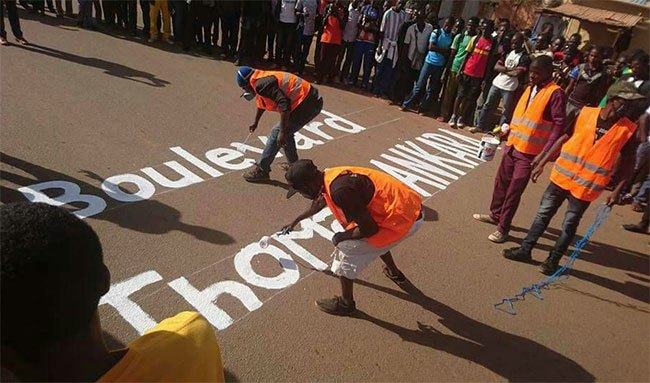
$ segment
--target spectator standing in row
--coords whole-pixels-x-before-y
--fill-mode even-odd
[[[173,44],[170,38],[171,34],[171,22],[168,3],[168,0],[153,0],[150,5],[149,21],[150,23],[150,34],[149,43],[154,43],[158,38],[158,31],[157,20],[160,13],[162,15],[163,37],[162,35],[163,41],[169,44]]]
[[[483,105],[481,110],[477,127],[470,129],[470,132],[480,131],[485,132],[492,130],[492,126],[490,121],[500,102],[503,101],[503,112],[499,124],[510,123],[516,99],[516,92],[520,84],[520,80],[528,70],[530,59],[523,46],[523,34],[517,32],[513,37],[511,41],[511,51],[508,53],[503,53],[501,58],[495,66],[495,70],[498,74],[494,79],[491,86],[485,103]]]
[[[184,43],[185,25],[189,17],[188,15],[189,9],[188,4],[186,0],[168,0],[172,11],[172,23],[174,43],[180,44]]]
[[[336,67],[339,71],[339,81],[342,83],[346,82],[350,72],[354,54],[354,48],[358,32],[359,26],[358,24],[361,13],[361,0],[352,0],[349,5],[347,15],[347,20],[344,27],[342,38],[341,50],[337,62]]]
[[[296,11],[299,21],[297,33],[297,39],[295,60],[295,68],[298,75],[302,76],[315,32],[315,26],[318,9],[318,0],[297,0],[296,5]]]
[[[281,67],[281,70],[286,70],[290,63],[290,57],[293,53],[293,49],[297,25],[297,16],[295,11],[296,7],[296,0],[280,0],[279,5],[280,6],[279,17],[278,32],[276,50],[276,57],[277,65]]]
[[[241,0],[235,1],[231,0],[218,1],[221,6],[220,14],[222,42],[222,56],[228,59],[233,59],[237,52],[238,43],[239,25],[241,13]]]
[[[473,37],[466,49],[466,55],[460,67],[458,75],[459,89],[455,102],[452,115],[449,120],[449,125],[454,127],[464,128],[464,119],[468,118],[479,95],[488,64],[490,54],[494,48],[495,43],[491,36],[494,28],[494,23],[492,20],[482,19],[480,26],[480,35]]]
[[[493,81],[498,74],[495,69],[496,64],[499,59],[506,56],[511,51],[511,38],[510,23],[508,19],[500,19],[497,31],[493,32],[492,35],[495,42],[495,47],[492,51],[489,56],[481,92],[478,98],[474,116],[471,121],[473,126],[477,126],[480,113],[482,107],[486,101]]]
[[[413,14],[413,21],[404,22],[403,29],[405,28],[403,39],[401,36],[400,56],[398,62],[398,79],[392,94],[392,100],[397,103],[402,103],[411,92],[424,63],[424,59],[428,52],[430,35],[433,31],[433,26],[426,22],[424,11],[416,9]]]
[[[397,61],[398,55],[397,45],[399,32],[402,25],[406,19],[406,14],[403,9],[404,5],[404,0],[398,0],[396,4],[386,11],[383,16],[380,28],[381,40],[381,52],[377,64],[373,81],[374,94],[379,97],[387,95]]]
[[[97,22],[92,16],[92,12],[93,4],[92,0],[79,0],[79,10],[77,22],[77,25],[83,28],[92,29],[97,29]]]
[[[446,84],[441,113],[441,117],[438,118],[438,121],[443,122],[448,120],[453,112],[454,102],[456,98],[458,89],[458,73],[467,53],[466,49],[470,41],[476,36],[479,23],[479,17],[471,17],[467,23],[466,31],[460,33],[455,36],[451,46],[450,59],[448,63]]]
[[[356,86],[361,68],[363,62],[363,75],[361,85],[361,89],[367,89],[374,60],[374,56],[377,45],[379,30],[379,21],[380,9],[374,4],[367,4],[362,9],[359,24],[359,29],[357,39],[355,43],[352,68],[348,82],[352,85]]]
[[[335,67],[339,54],[342,38],[342,28],[344,21],[345,13],[344,9],[337,0],[335,2],[327,6],[323,22],[323,32],[321,35],[321,46],[316,83],[330,82],[335,74]]]
[[[580,64],[573,68],[569,75],[569,82],[566,91],[568,97],[567,108],[567,119],[570,126],[575,120],[583,107],[587,106],[591,107],[598,106],[599,102],[605,95],[611,83],[611,78],[602,62],[602,50],[598,47],[593,46],[588,52],[585,63]]]
[[[28,43],[24,37],[20,25],[20,21],[17,9],[16,0],[2,0],[0,3],[0,45],[9,45],[5,27],[4,15],[5,9],[6,9],[11,29],[16,41],[23,45],[27,45]]]
[[[71,18],[73,17],[73,13],[72,0],[65,0],[65,14],[64,12],[62,4],[62,0],[55,0],[56,12],[58,17],[64,17],[64,15]],[[135,1],[137,0],[133,0],[131,1]]]
[[[241,28],[241,36],[238,57],[234,64],[239,67],[245,63],[255,65],[262,59],[266,42],[266,38],[262,32],[263,28],[262,9],[263,5],[263,1],[242,1]]]
[[[445,21],[442,29],[434,30],[430,23],[424,24],[424,20],[415,24],[418,29],[418,24],[422,25],[423,30],[428,24],[431,30],[428,45],[428,52],[421,68],[417,82],[409,96],[404,101],[402,105],[402,110],[406,109],[415,101],[421,97],[422,92],[426,89],[426,95],[421,101],[418,109],[418,113],[424,113],[433,102],[437,101],[441,83],[440,79],[445,68],[453,38],[451,32],[455,19],[450,16]]]

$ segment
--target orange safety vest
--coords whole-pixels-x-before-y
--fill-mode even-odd
[[[348,222],[342,210],[332,200],[330,190],[331,183],[340,175],[346,173],[352,173],[367,176],[372,182],[375,188],[375,192],[372,199],[367,207],[369,213],[379,228],[378,232],[367,239],[370,245],[377,248],[381,248],[404,238],[420,215],[422,200],[421,196],[398,180],[387,174],[376,170],[360,167],[346,167],[327,168],[324,172],[324,183],[325,189],[323,194],[328,206],[341,225],[347,230],[352,229],[358,225],[354,222]]]
[[[551,82],[539,90],[532,100],[528,102],[531,92],[531,86],[528,86],[524,93],[519,100],[513,115],[510,125],[510,131],[507,143],[508,146],[512,145],[520,152],[531,155],[537,155],[542,152],[547,143],[552,131],[553,126],[552,122],[543,119],[544,111],[553,93],[561,87]]]
[[[596,128],[601,108],[591,107],[583,107],[576,121],[575,130],[572,136],[562,147],[560,155],[556,161],[550,177],[551,181],[562,188],[569,191],[574,197],[584,201],[593,201],[598,197],[608,184],[612,176],[612,170],[618,155],[625,144],[637,129],[637,125],[633,122],[626,118],[621,118],[599,139],[595,141]]]
[[[280,89],[290,101],[290,110],[293,111],[306,97],[308,95],[311,88],[311,84],[305,80],[297,76],[287,72],[277,71],[271,71],[255,70],[250,80],[251,85],[255,90],[255,85],[258,79],[266,77],[273,76],[277,78],[278,84]],[[280,111],[275,102],[275,101],[266,97],[256,94],[257,100],[257,107],[260,109],[279,112]]]

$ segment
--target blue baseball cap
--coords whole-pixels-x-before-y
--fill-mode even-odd
[[[249,84],[249,82],[250,78],[254,71],[254,69],[248,66],[241,66],[237,71],[236,79],[238,86],[242,88]]]

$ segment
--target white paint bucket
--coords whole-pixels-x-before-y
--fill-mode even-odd
[[[476,157],[485,161],[491,161],[494,157],[499,144],[500,144],[500,140],[493,136],[487,135],[482,138],[479,150]]]

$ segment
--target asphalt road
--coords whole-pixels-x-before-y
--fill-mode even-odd
[[[71,209],[84,212],[101,238],[115,288],[100,307],[101,320],[112,345],[126,344],[146,328],[182,310],[202,310],[215,326],[229,378],[244,381],[440,381],[565,380],[648,381],[650,374],[648,237],[623,231],[619,225],[641,219],[627,207],[616,207],[577,261],[569,279],[544,292],[545,300],[530,298],[516,304],[516,317],[495,309],[492,304],[543,278],[535,265],[511,262],[499,256],[501,249],[517,244],[531,223],[548,178],[528,187],[515,220],[512,241],[500,246],[486,240],[495,227],[472,221],[471,213],[487,211],[498,160],[482,163],[468,155],[480,137],[464,132],[452,132],[434,120],[403,112],[381,100],[328,86],[318,87],[325,100],[324,111],[301,142],[301,158],[311,158],[322,167],[340,165],[393,166],[401,176],[421,176],[415,183],[426,194],[426,221],[421,230],[394,251],[395,259],[414,286],[403,291],[382,275],[380,262],[371,265],[358,282],[355,292],[359,313],[353,318],[330,317],[314,308],[314,299],[339,292],[337,280],[312,268],[330,262],[332,216],[323,216],[305,224],[292,240],[274,241],[266,251],[255,246],[260,237],[272,234],[309,205],[298,196],[286,201],[282,173],[274,164],[273,185],[246,184],[240,175],[258,155],[251,149],[240,157],[229,144],[243,141],[255,107],[239,97],[233,63],[184,54],[178,49],[77,29],[71,22],[61,25],[52,17],[23,20],[24,33],[33,45],[0,47],[1,202],[24,200],[27,195],[55,198],[70,197]],[[403,172],[406,168],[389,158],[411,144],[443,159],[436,179],[429,170]],[[535,262],[541,262],[560,231],[562,209],[534,252]],[[583,235],[603,199],[588,210],[578,232]],[[277,117],[267,113],[260,124],[259,136],[265,136]],[[265,137],[253,137],[248,143],[259,150]],[[86,196],[84,204],[74,197],[79,191]]]

